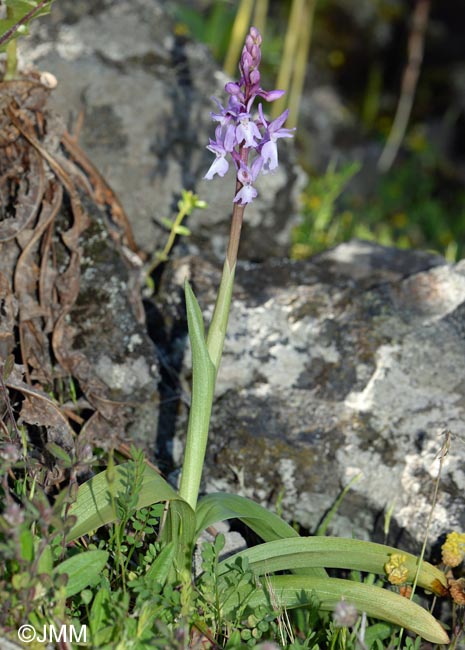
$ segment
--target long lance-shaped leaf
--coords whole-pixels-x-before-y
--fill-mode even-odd
[[[277,515],[269,511],[260,505],[244,497],[222,493],[212,493],[202,498],[198,505],[196,512],[196,537],[206,528],[215,523],[235,518],[241,521],[265,541],[281,540],[289,538],[298,538],[298,534],[290,525]],[[326,572],[323,567],[313,567],[307,566],[298,571],[310,575],[326,576]]]
[[[223,351],[230,311],[230,306],[233,292],[235,271],[236,263],[230,266],[230,262],[226,258],[223,268],[221,281],[207,337],[207,347],[209,355],[215,367],[215,372],[218,373]],[[235,204],[233,210],[233,222],[237,223],[236,219],[244,209],[244,206],[239,206]]]
[[[66,597],[70,597],[80,592],[87,586],[98,582],[101,573],[108,559],[109,555],[108,551],[98,550],[89,550],[84,553],[80,553],[65,560],[55,567],[53,571],[54,577],[64,574],[68,574],[68,581],[66,585]]]
[[[317,536],[308,538],[298,537],[269,542],[240,552],[220,563],[219,574],[228,573],[228,566],[239,557],[247,557],[248,565],[257,576],[278,571],[314,567],[350,569],[385,575],[385,565],[393,554],[401,555],[406,559],[401,562],[408,570],[407,582],[414,582],[419,560],[413,555],[389,546],[356,539]],[[422,562],[418,572],[418,585],[442,597],[448,593],[446,575],[436,567],[427,562]]]
[[[71,506],[68,514],[76,517],[76,521],[66,538],[68,542],[97,529],[102,526],[117,520],[117,514],[115,510],[115,501],[118,495],[123,496],[127,494],[128,480],[130,480],[130,463],[125,463],[114,467],[109,475],[108,469],[95,476],[79,487],[76,501]],[[168,501],[177,503],[178,510],[182,510],[183,528],[182,537],[186,542],[194,537],[195,526],[194,521],[194,513],[187,503],[183,501],[170,485],[153,469],[148,465],[144,465],[141,485],[135,509],[139,509],[159,502]]]
[[[212,493],[203,497],[199,502],[196,512],[196,535],[198,536],[202,531],[215,523],[234,518],[240,519],[265,541],[277,540],[283,538],[298,537],[297,531],[280,517],[262,506],[244,497],[225,493]]]
[[[205,455],[214,390],[216,372],[208,352],[205,338],[202,314],[198,303],[187,280],[185,286],[186,307],[188,320],[189,335],[192,351],[192,394],[185,453],[182,470],[179,494],[195,510],[197,501]]]
[[[320,603],[320,610],[333,611],[337,603],[343,599],[354,604],[360,614],[364,612],[370,617],[377,618],[410,630],[432,643],[445,644],[449,642],[448,636],[437,620],[423,608],[411,601],[391,591],[366,584],[334,578],[324,578],[308,576],[285,575],[261,578],[262,586],[249,596],[248,607],[252,612],[261,605],[272,606],[278,612],[291,608],[301,607],[307,604],[313,604],[315,595]],[[235,609],[241,598],[240,588],[238,592],[225,603],[224,608],[225,613]]]

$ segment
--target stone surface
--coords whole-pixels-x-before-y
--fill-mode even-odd
[[[332,534],[381,539],[385,513],[393,507],[390,542],[402,533],[404,543],[417,550],[424,534],[446,428],[456,436],[444,461],[439,500],[435,510],[430,539],[434,540],[444,531],[465,526],[463,452],[465,393],[465,331],[463,325],[465,297],[465,263],[449,266],[441,258],[425,253],[385,248],[369,243],[353,241],[306,262],[272,260],[263,264],[240,264],[224,356],[218,379],[204,487],[208,491],[231,490],[272,506],[279,503],[286,517],[313,531],[349,481],[360,474],[330,525]],[[197,258],[187,258],[174,264],[163,286],[164,303],[158,304],[172,332],[169,313],[179,322],[182,277],[189,276],[208,320],[220,271]],[[182,447],[185,417],[178,418],[175,441],[169,447],[175,456]],[[181,331],[172,343],[173,364],[179,366],[183,337]],[[181,385],[189,378],[190,354],[185,355]]]
[[[202,181],[213,156],[205,148],[215,129],[209,113],[216,108],[210,96],[223,97],[226,78],[218,69],[206,47],[176,35],[166,4],[157,0],[127,0],[116,2],[83,0],[79,2],[57,3],[50,16],[35,23],[32,38],[22,42],[21,60],[53,73],[59,81],[53,96],[53,104],[73,125],[80,110],[85,113],[79,143],[104,175],[119,197],[129,216],[138,245],[149,255],[163,247],[167,234],[160,224],[161,218],[172,217],[182,189],[192,189],[209,204],[209,209],[194,213],[195,235],[184,243],[195,253],[201,245],[213,257],[222,255],[229,229],[229,217],[235,185],[233,176],[228,182]],[[305,181],[305,175],[294,163],[292,144],[281,141],[281,166],[275,175],[264,176],[257,185],[262,199],[249,208],[249,221],[253,226],[244,235],[243,256],[256,261],[271,255],[288,255],[289,231],[297,216],[297,196]]]

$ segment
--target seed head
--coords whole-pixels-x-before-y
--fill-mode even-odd
[[[356,606],[352,603],[348,602],[343,599],[341,599],[336,605],[335,609],[333,613],[333,618],[334,624],[338,627],[352,627],[356,622],[358,618],[358,612]]]

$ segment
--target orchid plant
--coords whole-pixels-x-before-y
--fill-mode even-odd
[[[237,518],[253,530],[265,543],[236,554],[219,564],[217,580],[226,584],[232,571],[245,562],[256,578],[256,586],[252,594],[238,586],[232,598],[222,604],[223,613],[272,603],[277,616],[285,609],[312,603],[316,595],[322,609],[332,611],[342,599],[353,603],[359,612],[409,629],[433,643],[446,644],[449,638],[441,625],[422,607],[392,591],[375,586],[329,577],[326,568],[354,569],[379,574],[394,584],[414,583],[437,595],[447,594],[447,578],[439,569],[414,556],[391,547],[358,540],[327,537],[300,537],[291,526],[275,514],[246,498],[230,494],[210,494],[198,500],[216,378],[219,369],[226,333],[241,231],[246,206],[259,196],[255,184],[259,175],[273,172],[278,166],[277,140],[292,137],[292,130],[284,127],[288,111],[271,121],[267,120],[263,103],[281,98],[283,90],[264,91],[260,84],[261,35],[253,26],[247,36],[239,64],[240,80],[225,85],[228,100],[225,106],[216,98],[217,111],[210,114],[216,124],[215,139],[211,139],[207,148],[216,156],[204,178],[208,180],[224,176],[232,163],[236,173],[230,233],[221,282],[212,318],[206,336],[201,310],[189,283],[184,284],[193,365],[192,396],[182,473],[178,492],[146,463],[135,508],[140,508],[159,502],[167,502],[166,516],[160,535],[162,549],[151,570],[162,585],[168,578],[182,586],[187,600],[192,581],[192,556],[196,541],[203,530],[221,520]],[[125,493],[131,474],[131,463],[107,469],[79,487],[76,500],[66,512],[72,525],[67,538],[69,542],[93,531],[103,525],[117,520],[116,498]]]

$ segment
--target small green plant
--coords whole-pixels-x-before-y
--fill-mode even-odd
[[[208,148],[216,157],[205,178],[226,174],[231,157],[237,173],[230,237],[215,309],[206,335],[201,311],[191,287],[186,282],[185,293],[193,371],[191,408],[179,492],[175,491],[161,476],[147,465],[134,466],[129,463],[109,468],[81,486],[68,514],[76,519],[67,537],[68,543],[114,520],[124,521],[130,509],[148,508],[155,503],[169,503],[158,537],[163,559],[155,562],[167,585],[178,585],[180,616],[184,620],[189,617],[199,593],[205,600],[205,594],[213,589],[213,600],[208,601],[208,609],[215,613],[211,621],[213,631],[200,624],[203,635],[228,634],[228,620],[237,628],[246,616],[249,627],[238,630],[239,638],[249,645],[257,641],[270,623],[266,613],[272,611],[276,621],[290,610],[317,602],[319,611],[331,613],[342,599],[350,600],[359,612],[411,630],[433,643],[448,643],[448,637],[441,625],[422,607],[392,591],[377,586],[329,577],[326,568],[348,569],[390,576],[387,566],[401,553],[395,548],[357,540],[322,537],[303,538],[280,517],[247,499],[232,494],[210,494],[198,500],[216,377],[219,368],[226,331],[241,229],[245,207],[258,196],[254,184],[259,172],[266,173],[278,167],[277,139],[293,135],[283,127],[288,111],[269,123],[260,104],[258,117],[253,121],[251,112],[254,99],[259,96],[269,102],[282,96],[280,91],[266,92],[261,88],[259,70],[261,37],[256,29],[251,28],[241,58],[241,80],[225,86],[230,98],[226,109],[217,100],[218,112],[212,117],[219,124]],[[214,556],[210,570],[193,583],[192,556],[195,543],[201,532],[218,521],[238,518],[264,540],[263,544],[239,553],[217,564]],[[406,552],[401,557],[403,583],[413,582],[438,595],[447,594],[447,579],[440,570]],[[129,502],[127,489],[134,483],[138,487]],[[121,499],[130,507],[123,514],[118,504]],[[219,543],[211,552],[218,553]],[[121,553],[120,542],[116,553]]]
[[[167,218],[162,219],[163,226],[170,232],[166,243],[163,249],[155,254],[152,261],[148,265],[146,269],[146,284],[151,294],[155,288],[152,275],[159,265],[166,262],[175,242],[177,236],[190,236],[190,231],[183,223],[184,219],[190,215],[194,209],[203,209],[208,205],[191,191],[183,190],[181,198],[178,202],[178,213],[173,221]]]
[[[6,72],[3,79],[7,80],[14,78],[16,71],[17,60],[16,59],[16,39],[28,33],[29,25],[32,20],[38,17],[48,14],[53,0],[6,0],[1,4],[5,5],[6,15],[0,22],[0,53],[5,51],[7,55]]]

